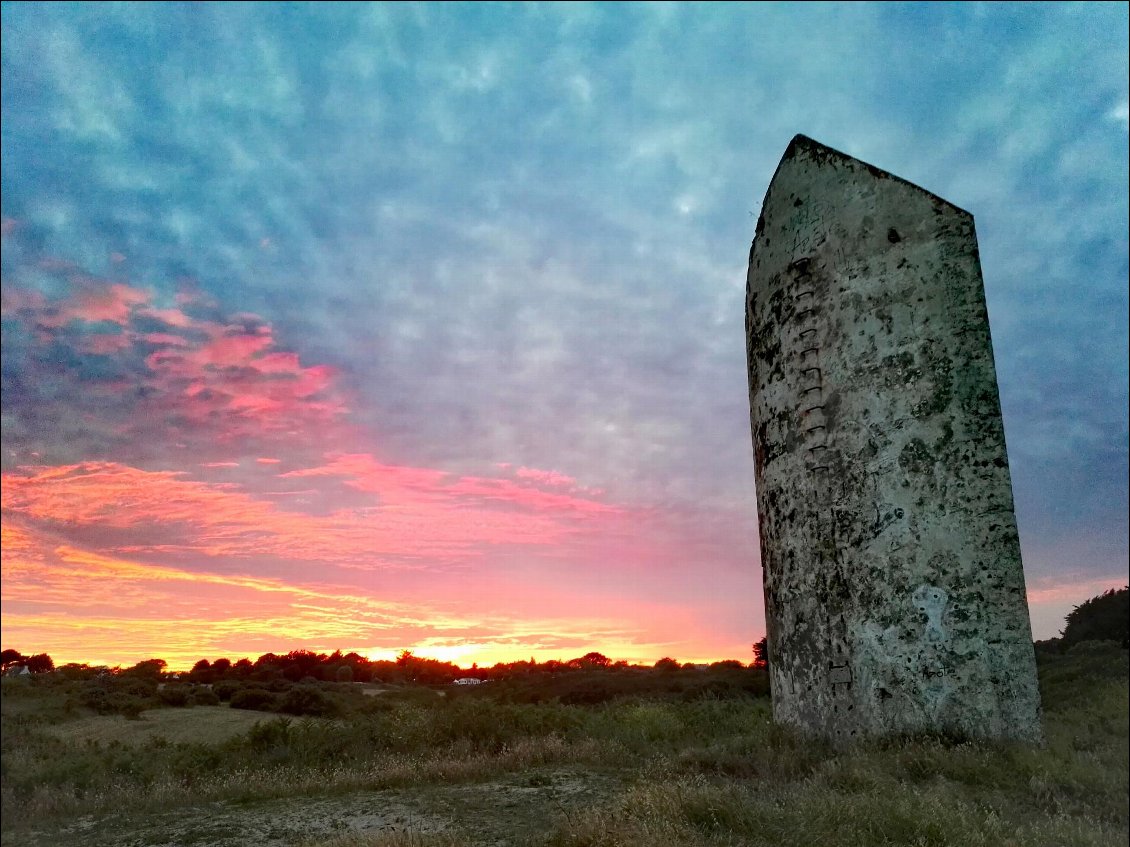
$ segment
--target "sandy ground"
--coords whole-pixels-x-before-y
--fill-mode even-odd
[[[521,847],[539,839],[559,816],[604,799],[620,787],[618,778],[573,767],[537,770],[483,782],[246,803],[217,803],[142,814],[129,812],[100,818],[83,817],[58,830],[6,833],[2,844],[32,847],[185,847],[242,847],[254,844],[263,847],[288,847],[314,844],[337,833],[411,831],[421,833],[448,832],[465,838],[469,844],[497,847]]]

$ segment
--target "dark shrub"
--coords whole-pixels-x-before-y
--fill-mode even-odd
[[[80,703],[100,714],[120,714],[132,718],[137,717],[142,711],[160,705],[156,695],[156,682],[123,676],[106,675],[83,682],[78,697]]]
[[[1036,640],[1034,643],[1034,649],[1038,657],[1042,654],[1057,655],[1063,652],[1062,638],[1057,637],[1044,640]]]
[[[225,681],[215,685],[212,690],[220,701],[225,702],[230,701],[233,695],[244,687],[240,683],[232,681]]]
[[[313,686],[300,685],[294,688],[284,694],[277,710],[282,712],[298,716],[306,715],[313,716],[327,716],[336,712],[335,704],[321,691]]]
[[[248,742],[252,749],[260,752],[274,749],[285,748],[291,740],[291,718],[281,718],[262,722],[256,722],[248,732],[247,736]]]
[[[220,701],[220,697],[216,694],[214,690],[202,686],[197,688],[192,692],[190,700],[192,706],[212,706],[219,705]]]
[[[175,686],[167,686],[157,692],[157,696],[160,701],[170,706],[179,707],[183,707],[189,705],[190,695],[189,689],[185,686],[181,685]]]
[[[230,704],[232,708],[249,710],[268,711],[274,711],[277,701],[276,695],[260,688],[246,688],[232,694]]]
[[[108,691],[102,688],[94,688],[84,691],[80,697],[81,703],[99,714],[119,714],[129,718],[136,718],[145,710],[157,705],[155,699],[144,697],[139,697],[129,693],[120,691]]]
[[[1041,695],[1045,704],[1054,703],[1057,710],[1085,702],[1094,695],[1094,685],[1100,681],[1120,681],[1124,687],[1130,672],[1130,655],[1115,641],[1083,641],[1061,654],[1037,654]]]
[[[1113,641],[1125,649],[1130,643],[1130,588],[1125,587],[1117,590],[1112,589],[1083,603],[1067,615],[1061,644],[1065,649],[1084,641]]]

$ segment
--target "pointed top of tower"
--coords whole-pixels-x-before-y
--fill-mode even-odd
[[[893,180],[925,195],[940,203],[965,215],[972,217],[971,213],[934,193],[912,182],[817,141],[806,135],[797,133],[789,143],[773,175],[766,196],[770,192],[777,177],[789,162],[798,159],[806,159],[820,165],[845,166],[866,171],[878,180]]]

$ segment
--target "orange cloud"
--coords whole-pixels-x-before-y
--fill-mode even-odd
[[[657,623],[686,627],[688,614],[676,609],[606,602],[569,615],[549,616],[537,608],[515,608],[511,614],[476,614],[465,597],[459,605],[450,598],[404,603],[384,602],[344,584],[287,581],[243,574],[201,573],[116,555],[108,555],[62,542],[48,533],[9,519],[3,525],[2,573],[6,643],[50,653],[58,663],[73,661],[126,665],[156,655],[184,668],[202,657],[237,656],[292,649],[355,650],[377,658],[408,647],[423,655],[487,663],[518,658],[568,658],[596,648],[623,658],[655,658],[670,651],[670,642],[657,637]],[[576,607],[578,596],[565,602]]]

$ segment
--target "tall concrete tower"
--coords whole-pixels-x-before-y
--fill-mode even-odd
[[[921,732],[1035,741],[1041,738],[1039,694],[996,377],[972,215],[912,184],[798,134],[789,145],[767,190],[750,255],[747,283],[747,344],[756,481],[775,719],[838,742],[856,737]]]

